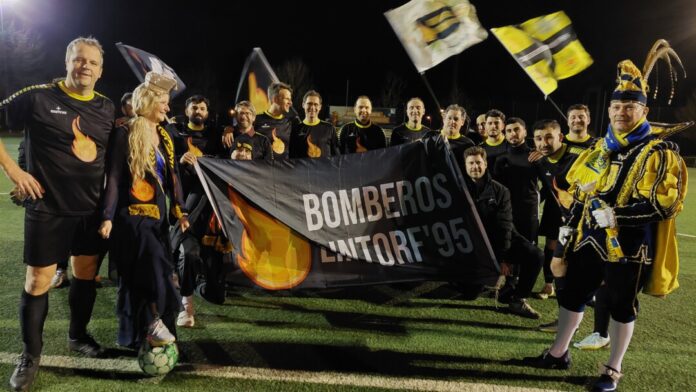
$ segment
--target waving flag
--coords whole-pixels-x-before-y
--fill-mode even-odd
[[[231,245],[232,259],[237,271],[230,279],[235,285],[258,286],[271,290],[298,288],[318,288],[426,280],[455,281],[474,285],[494,283],[499,275],[495,258],[478,219],[473,202],[464,187],[460,172],[451,155],[421,142],[396,147],[328,158],[275,161],[239,161],[204,158],[198,160],[197,171],[213,208]]]
[[[140,82],[143,82],[147,72],[152,71],[174,78],[177,82],[177,86],[172,90],[171,95],[172,98],[178,95],[184,91],[186,87],[184,83],[175,72],[173,68],[169,66],[156,56],[143,50],[127,45],[120,43],[116,43],[116,46]]]
[[[385,16],[401,41],[418,71],[423,72],[435,66],[451,56],[458,54],[467,48],[487,38],[487,31],[480,26],[474,6],[465,0],[413,0],[400,7],[386,12]]]
[[[563,11],[531,19],[519,25],[496,28],[492,28],[491,31],[525,71],[544,94],[548,95],[557,88],[557,81],[576,75],[591,65],[593,61],[579,41],[573,29],[570,19]]]
[[[248,100],[253,104],[258,114],[268,110],[269,102],[267,95],[267,89],[272,83],[280,81],[269,64],[261,48],[256,47],[252,52],[247,59],[243,68],[236,96],[235,101]]]

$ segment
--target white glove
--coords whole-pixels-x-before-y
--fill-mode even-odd
[[[575,231],[572,227],[568,226],[562,226],[560,227],[559,228],[559,234],[558,239],[559,243],[563,246],[565,246],[570,239],[571,239],[575,232]]]
[[[601,228],[614,228],[617,226],[616,217],[612,207],[605,207],[592,211],[592,215],[593,215],[597,224]]]

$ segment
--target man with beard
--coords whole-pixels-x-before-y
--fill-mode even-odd
[[[393,129],[390,139],[390,146],[394,146],[420,140],[424,134],[431,130],[422,124],[422,119],[425,113],[425,107],[422,99],[415,97],[407,101],[406,112],[409,121],[400,125]]]
[[[365,151],[378,149],[386,147],[386,137],[382,128],[372,123],[370,117],[372,110],[372,103],[368,96],[359,96],[356,101],[354,107],[356,118],[354,122],[345,124],[339,132],[339,149],[342,154],[360,153]]]
[[[581,104],[575,104],[568,107],[567,114],[569,131],[565,138],[565,142],[569,147],[571,153],[579,154],[583,151],[589,148],[595,143],[596,139],[589,134],[588,129],[590,122],[590,112],[588,106]]]
[[[180,174],[185,200],[196,187],[198,180],[193,167],[197,157],[206,156],[218,157],[223,151],[220,132],[207,123],[209,115],[209,100],[201,95],[193,95],[186,100],[185,114],[187,123],[168,126],[168,130],[173,136],[176,156],[180,166]]]
[[[290,142],[291,143],[290,154],[290,158],[312,158],[327,157],[339,155],[338,142],[335,128],[330,123],[319,120],[319,114],[321,110],[322,99],[320,94],[314,90],[309,90],[304,96],[302,105],[305,112],[305,116],[304,120],[293,127]]]
[[[537,150],[544,156],[536,162],[539,177],[542,181],[542,196],[545,201],[539,231],[539,235],[545,236],[544,262],[544,273],[545,285],[539,293],[539,298],[544,299],[554,295],[553,278],[550,268],[550,264],[557,242],[559,229],[563,224],[563,214],[561,205],[564,201],[565,192],[558,192],[554,182],[556,177],[566,172],[577,156],[569,151],[568,146],[564,143],[560,125],[556,120],[539,120],[534,125],[534,140]]]
[[[537,171],[529,160],[529,156],[532,150],[526,143],[527,130],[525,122],[521,118],[513,117],[506,120],[505,137],[509,147],[506,152],[498,157],[491,175],[509,189],[511,195],[513,220],[516,230],[529,241],[533,243],[537,242],[539,192]]]
[[[193,95],[186,100],[185,115],[187,120],[187,124],[173,124],[168,127],[168,131],[172,134],[175,148],[175,155],[179,163],[183,194],[187,210],[191,210],[200,203],[204,193],[202,189],[194,167],[197,158],[204,156],[219,157],[223,151],[220,133],[206,122],[209,116],[209,100],[201,95]],[[193,304],[193,295],[198,267],[201,265],[200,258],[200,246],[198,240],[190,230],[180,234],[180,246],[175,249],[175,260],[178,260],[177,266],[180,292],[184,309],[177,317],[177,327],[193,327],[195,323]]]
[[[505,125],[505,115],[500,110],[492,109],[486,113],[486,124],[485,122],[486,137],[481,146],[487,151],[487,161],[488,167],[494,168],[496,159],[507,151],[508,146],[504,135]]]
[[[289,116],[292,106],[292,89],[290,85],[280,82],[276,82],[270,85],[267,91],[270,103],[270,105],[266,112],[259,114],[256,118],[254,125],[255,131],[268,138],[271,143],[273,159],[279,159],[284,160],[289,158],[290,150],[290,138],[293,125],[297,122],[297,118]]]
[[[237,152],[237,148],[245,147],[251,154],[251,159],[272,159],[272,153],[270,141],[267,137],[255,131],[254,126],[254,122],[256,118],[256,110],[252,103],[248,101],[240,101],[235,107],[235,117],[238,125],[234,131],[234,142],[229,155],[233,159],[245,160],[237,156],[241,153]],[[245,144],[251,146],[251,148],[246,148]]]

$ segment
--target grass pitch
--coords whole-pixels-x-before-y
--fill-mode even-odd
[[[222,307],[196,299],[196,328],[179,330],[181,348],[187,360],[166,377],[150,378],[138,372],[134,353],[116,350],[115,286],[100,288],[90,329],[98,341],[111,348],[114,361],[76,359],[67,350],[68,289],[50,291],[50,308],[44,334],[44,361],[33,391],[199,391],[222,390],[270,391],[484,390],[499,391],[533,388],[572,391],[584,391],[597,373],[597,366],[608,358],[608,349],[588,352],[571,349],[574,363],[569,371],[536,370],[520,366],[513,360],[539,353],[549,345],[554,335],[535,331],[538,321],[523,319],[506,313],[504,304],[497,307],[493,300],[460,301],[457,291],[445,284],[431,282],[420,284],[384,286],[337,290],[268,293],[260,290],[235,290]],[[696,287],[696,198],[690,196],[678,221],[681,262],[681,288],[664,300],[641,295],[641,310],[633,342],[624,361],[625,376],[620,385],[622,391],[696,391],[696,335],[695,320]],[[10,182],[4,177],[0,178],[0,268],[0,301],[5,304],[0,310],[0,379],[8,380],[13,368],[12,359],[21,349],[17,306],[24,279],[24,267],[21,261],[23,245],[23,210],[9,202]],[[556,301],[531,300],[531,305],[543,313],[542,323],[556,318]],[[575,339],[580,339],[591,332],[593,312],[590,308]],[[9,151],[16,151],[17,139],[3,139]],[[690,169],[692,179],[696,170]]]

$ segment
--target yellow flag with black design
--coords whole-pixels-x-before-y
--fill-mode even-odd
[[[562,11],[531,19],[521,24],[494,28],[490,30],[546,96],[557,88],[557,81],[576,75],[591,65],[593,61],[578,39],[573,29],[571,19]]]

